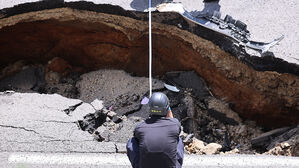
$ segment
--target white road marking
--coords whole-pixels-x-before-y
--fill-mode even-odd
[[[107,154],[101,153],[97,154],[79,153],[73,154],[67,153],[63,154],[37,153],[13,153],[9,156],[8,161],[10,163],[41,164],[50,165],[92,165],[125,166],[130,166],[130,162],[125,154]],[[234,167],[286,167],[290,168],[292,167],[297,168],[299,164],[299,157],[281,157],[269,156],[261,155],[263,156],[249,155],[209,155],[185,155],[183,167]]]
[[[126,155],[122,154],[78,154],[80,153],[74,154],[54,154],[32,153],[14,153],[9,156],[8,161],[10,163],[19,163],[36,164],[57,165],[111,165],[128,166],[131,164],[130,163]]]
[[[294,167],[298,168],[299,162],[299,158],[289,157],[285,157],[267,156],[263,155],[259,156],[253,155],[230,155],[222,156],[217,155],[207,156],[208,155],[201,157],[191,157],[185,160],[183,165],[186,166],[197,166],[218,167],[286,167]]]

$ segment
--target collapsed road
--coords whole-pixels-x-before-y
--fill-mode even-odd
[[[0,104],[1,154],[6,160],[24,157],[14,152],[29,152],[27,156],[32,156],[30,152],[40,153],[125,153],[125,143],[132,134],[135,125],[147,117],[147,107],[139,103],[148,93],[148,79],[144,77],[147,73],[147,30],[147,13],[125,10],[113,4],[131,8],[146,9],[141,3],[121,1],[97,5],[85,2],[71,2],[58,0],[23,4],[19,1],[1,2],[0,36],[0,58],[1,62],[0,87]],[[230,41],[220,35],[189,22],[176,13],[163,13],[155,12],[153,16],[153,22],[154,91],[162,91],[170,97],[175,117],[181,121],[184,132],[180,135],[184,138],[186,152],[197,154],[228,154],[232,153],[251,154],[268,154],[298,156],[298,106],[298,66],[295,60],[287,58],[283,60],[272,56],[256,57],[234,47]],[[167,82],[179,88],[179,93],[171,92],[164,87],[163,82]],[[189,164],[196,164],[195,157],[191,156]],[[190,3],[184,2],[187,9],[191,7]],[[123,154],[112,156],[123,158]],[[293,165],[280,162],[287,167]],[[110,69],[122,69],[127,72],[116,70]],[[13,3],[20,6],[11,7]],[[247,162],[245,158],[240,164]],[[6,91],[11,89],[17,92]],[[22,162],[15,161],[17,165]]]
[[[48,71],[64,71],[54,66],[57,61],[56,57],[64,59],[67,63],[65,73],[72,71],[83,72],[105,68],[121,69],[139,76],[147,76],[147,64],[148,38],[147,15],[140,12],[128,11],[116,6],[77,2],[62,3],[61,1],[45,1],[21,5],[10,8],[3,9],[0,29],[1,41],[1,68],[18,60],[23,60],[28,63],[40,63],[44,64],[54,59],[53,64],[49,67]],[[291,124],[296,125],[298,121],[298,95],[297,91],[298,85],[298,65],[272,57],[270,62],[262,60],[270,58],[268,57],[259,58],[243,55],[241,51],[236,50],[228,40],[220,35],[188,22],[177,13],[153,13],[153,50],[153,75],[162,75],[166,72],[181,70],[193,70],[206,81],[214,95],[234,104],[234,110],[244,117],[257,121],[261,125],[268,127],[277,127]],[[206,37],[213,38],[217,45],[205,40]],[[228,49],[231,53],[222,51],[223,47]],[[219,42],[228,47],[217,46]],[[172,25],[181,25],[181,28]],[[2,76],[9,74],[10,70]],[[47,6],[48,2],[52,5]]]
[[[140,104],[143,97],[148,96],[148,79],[144,77],[134,77],[121,70],[100,70],[83,74],[73,82],[70,77],[62,77],[54,81],[62,81],[55,84],[50,80],[37,81],[33,76],[42,74],[43,72],[30,74],[27,68],[13,76],[20,83],[12,83],[13,89],[22,92],[31,92],[42,91],[42,93],[21,93],[6,91],[1,93],[0,99],[1,130],[3,128],[1,150],[19,152],[22,147],[26,143],[26,151],[38,152],[82,152],[86,151],[95,152],[105,152],[106,148],[115,152],[125,152],[124,145],[132,135],[135,125],[148,117],[148,106]],[[191,72],[175,72],[167,73],[164,77],[169,82],[174,83],[181,89],[179,93],[169,91],[164,86],[162,80],[153,79],[153,91],[161,91],[167,94],[175,117],[181,121],[183,128],[182,136],[185,142],[186,150],[191,153],[245,153],[249,154],[269,152],[273,154],[282,154],[294,156],[298,156],[298,127],[289,127],[266,133],[252,121],[240,118],[238,114],[231,109],[232,105],[212,96],[204,80],[195,73]],[[279,150],[277,144],[288,143],[289,147],[283,147]],[[213,147],[213,143],[219,144],[216,150],[210,151],[209,146]],[[198,147],[197,143],[202,143],[204,148]],[[27,76],[32,76],[32,80],[28,80]],[[204,142],[200,142],[193,138],[198,138]],[[72,97],[77,99],[66,98]]]

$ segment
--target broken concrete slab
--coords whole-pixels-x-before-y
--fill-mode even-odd
[[[94,108],[96,110],[102,110],[104,108],[103,101],[97,100],[99,99],[96,99],[90,103]]]
[[[195,97],[196,96],[199,99],[204,99],[210,96],[211,96],[210,92],[204,80],[198,75],[195,72],[191,71],[182,71],[180,72],[167,72],[165,75],[165,80],[171,84],[176,86],[180,88],[187,89],[191,89],[191,91]]]
[[[80,130],[76,124],[76,122],[80,116],[82,117],[90,111],[79,111],[78,109],[70,115],[65,114],[63,110],[82,101],[75,99],[69,99],[56,94],[51,95],[32,93],[12,93],[10,94],[1,94],[0,97],[0,129],[1,149],[16,149],[9,145],[10,142],[19,143],[19,146],[29,143],[36,144],[43,142],[70,141],[93,141],[93,136]],[[49,148],[53,148],[53,150],[59,147],[53,146],[47,146]]]

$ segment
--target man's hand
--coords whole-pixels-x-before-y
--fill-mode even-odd
[[[168,114],[167,112],[166,118],[173,118],[173,114],[170,107],[168,109]]]

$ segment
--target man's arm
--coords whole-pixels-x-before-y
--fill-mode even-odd
[[[166,118],[173,118],[173,114],[170,107],[168,109],[168,114],[167,112]]]
[[[178,124],[179,130],[178,134],[180,134],[181,130],[181,124],[175,117],[174,119],[172,111],[169,106],[168,112],[166,118],[171,118],[172,119]]]

